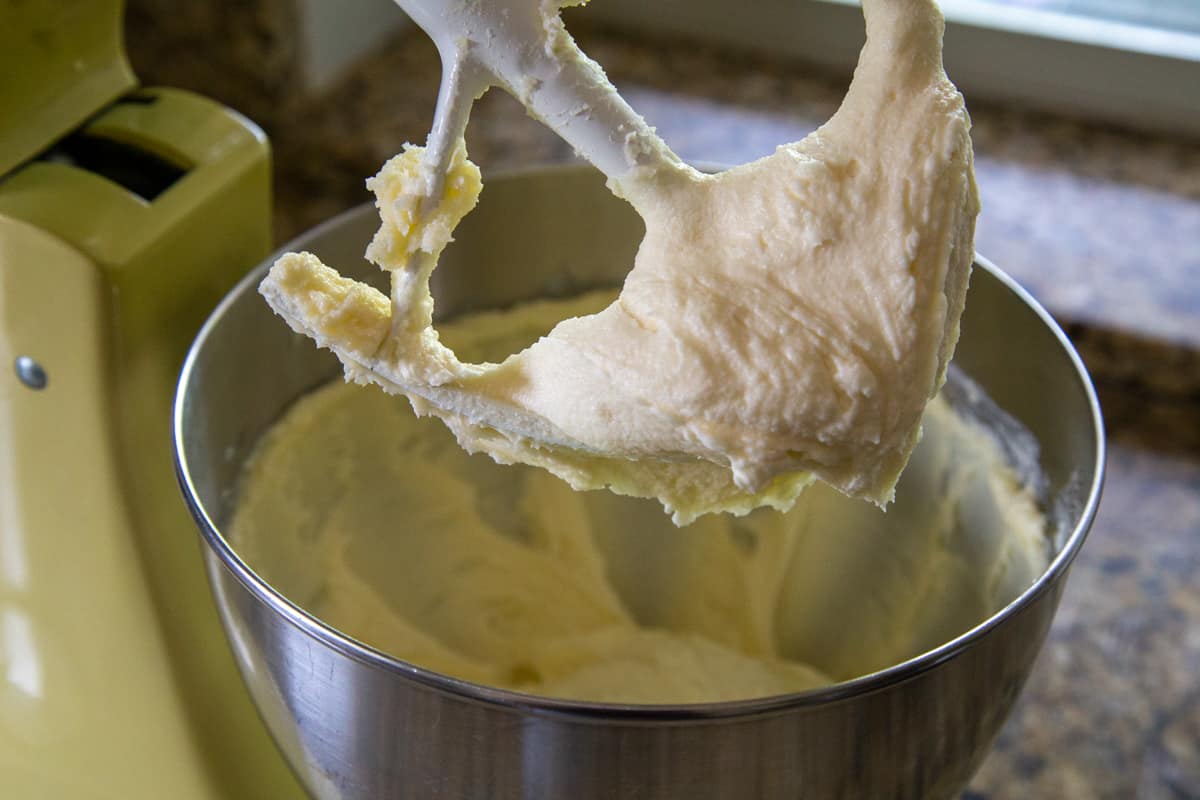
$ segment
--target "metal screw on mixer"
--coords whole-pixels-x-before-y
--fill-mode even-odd
[[[34,390],[44,389],[48,384],[48,376],[44,368],[35,360],[28,356],[20,356],[15,359],[14,367],[18,378],[27,387]]]

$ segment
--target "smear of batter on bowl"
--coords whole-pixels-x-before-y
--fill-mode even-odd
[[[433,329],[429,276],[458,222],[475,204],[483,185],[460,140],[437,197],[428,197],[430,160],[424,148],[408,146],[369,181],[383,220],[366,256],[392,275],[391,297],[345,278],[308,253],[280,257],[260,287],[268,302],[291,326],[339,355],[349,380],[376,383],[389,392],[407,395],[417,413],[439,416],[469,452],[483,451],[499,462],[542,466],[578,489],[609,488],[616,493],[657,498],[680,525],[714,510],[744,513],[762,505],[786,510],[814,477],[851,496],[886,504],[919,438],[923,410],[942,384],[957,338],[973,252],[974,221],[978,210],[967,112],[941,65],[942,18],[933,0],[863,0],[867,40],[845,100],[831,119],[812,134],[758,161],[709,176],[683,164],[637,115],[627,134],[627,169],[609,175],[611,188],[631,203],[645,221],[646,234],[618,297],[599,312],[563,320],[541,339],[499,363],[463,363]],[[536,56],[584,73],[606,104],[616,91],[567,34],[552,5],[537,4],[545,19]],[[505,85],[537,112],[539,82]]]

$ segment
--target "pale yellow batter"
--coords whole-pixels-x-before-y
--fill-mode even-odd
[[[342,277],[308,253],[284,255],[260,285],[264,297],[291,326],[340,356],[348,378],[408,396],[419,412],[440,416],[465,448],[501,461],[544,467],[579,489],[601,488],[660,500],[680,525],[715,510],[742,513],[760,506],[788,509],[813,476],[847,494],[886,504],[918,438],[925,405],[939,390],[956,343],[973,251],[977,201],[967,112],[941,61],[942,18],[932,0],[865,0],[867,40],[848,93],[837,113],[817,131],[761,160],[710,176],[681,163],[637,117],[630,121],[630,169],[610,176],[612,189],[629,201],[645,221],[647,231],[618,299],[588,315],[564,319],[542,339],[498,363],[479,363],[438,339],[428,280],[456,225],[480,197],[481,177],[460,143],[438,195],[430,196],[429,154],[409,146],[367,183],[376,196],[382,223],[366,257],[391,274],[391,297]],[[571,68],[585,59],[557,19],[558,3],[541,3],[535,8],[548,17],[531,46]],[[597,66],[588,81],[604,103],[616,94]]]
[[[674,527],[654,502],[599,492],[578,492],[541,469],[499,466],[483,455],[467,455],[439,422],[420,418],[382,391],[338,383],[303,398],[264,439],[243,480],[230,536],[249,564],[278,589],[334,626],[401,659],[470,681],[547,695],[600,701],[674,703],[716,701],[786,693],[854,677],[900,662],[966,631],[1011,601],[1041,574],[1049,553],[1044,521],[986,433],[934,400],[924,420],[925,433],[887,513],[818,483],[786,514],[763,508],[744,517],[706,516],[684,529]],[[466,357],[490,363],[529,344],[560,319],[603,308],[613,295],[601,293],[575,300],[532,304],[510,312],[477,315],[443,327],[445,342]]]

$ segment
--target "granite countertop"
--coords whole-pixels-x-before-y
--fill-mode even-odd
[[[1108,483],[1099,516],[1074,568],[1049,640],[1015,711],[965,798],[1200,798],[1200,548],[1200,145],[971,102],[982,209],[976,248],[1029,288],[1063,322],[1096,379],[1109,429]],[[604,66],[630,103],[687,159],[733,163],[747,161],[809,132],[834,112],[846,85],[799,64],[757,59],[680,41],[632,38],[603,29],[576,30],[583,48]],[[362,181],[406,141],[422,142],[430,124],[439,75],[436,53],[419,31],[399,35],[321,96],[241,109],[267,125],[276,153],[277,234],[280,241],[368,197]],[[573,159],[571,150],[497,91],[478,104],[468,136],[470,153],[485,171]],[[221,97],[220,87],[201,82],[196,89]]]

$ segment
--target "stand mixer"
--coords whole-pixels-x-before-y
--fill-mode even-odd
[[[175,488],[169,439],[171,393],[186,346],[214,302],[269,249],[269,150],[261,130],[235,112],[186,91],[139,86],[123,55],[121,0],[38,0],[5,6],[0,41],[6,69],[0,72],[0,536],[0,772],[6,797],[151,798],[304,797],[258,721],[229,656],[204,579],[190,521]]]
[[[183,91],[138,88],[120,47],[121,0],[28,0],[0,31],[0,50],[39,80],[23,82],[11,68],[0,82],[0,367],[0,768],[14,797],[299,798],[307,796],[287,762],[319,797],[447,796],[607,796],[608,780],[642,796],[666,796],[689,780],[697,791],[730,796],[750,785],[794,797],[816,778],[840,786],[842,768],[891,777],[892,762],[964,783],[1008,711],[1045,634],[1069,565],[1095,512],[1103,453],[1094,394],[1065,337],[1025,294],[988,268],[976,294],[976,345],[965,348],[967,367],[983,374],[1007,351],[985,333],[1018,318],[1019,355],[1051,380],[1050,403],[1029,397],[999,370],[990,391],[1009,401],[1045,440],[1056,488],[1068,487],[1078,464],[1087,493],[1071,505],[1077,523],[1044,577],[1005,613],[923,658],[824,693],[738,707],[629,711],[553,703],[453,681],[370,650],[308,616],[260,581],[225,543],[217,527],[233,475],[259,434],[234,398],[244,393],[269,422],[293,398],[289,389],[331,377],[330,362],[293,343],[251,288],[262,272],[239,284],[206,326],[184,372],[176,414],[180,467],[194,520],[180,498],[172,462],[171,398],[185,350],[211,308],[269,249],[268,151],[260,130],[228,109]],[[586,62],[563,63],[545,53],[538,5],[434,2],[406,0],[400,4],[436,39],[445,70],[430,147],[425,198],[433,198],[475,96],[495,84],[512,92],[611,179],[665,156],[652,130],[614,93],[602,92]],[[497,180],[488,211],[463,230],[464,251],[499,258],[523,250],[530,208],[538,251],[516,295],[481,272],[438,288],[448,307],[503,306],[557,285],[563,254],[583,244],[594,255],[636,245],[626,209],[590,176],[566,171]],[[296,242],[347,260],[361,253],[375,215],[359,208]],[[901,723],[920,725],[941,748],[930,760],[877,742]],[[611,283],[622,260],[603,258],[589,279]],[[194,533],[198,522],[204,539],[211,593]],[[765,768],[763,745],[776,755]]]

